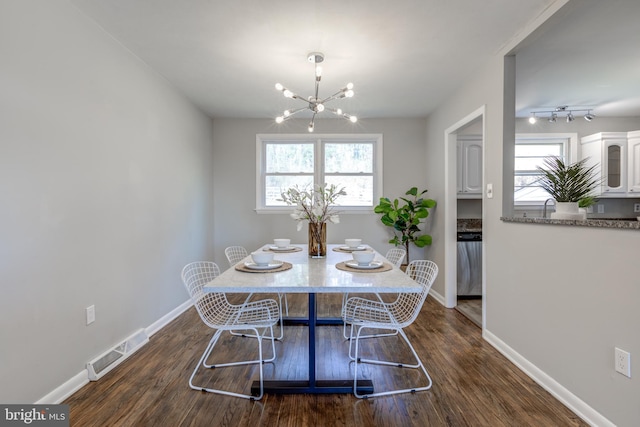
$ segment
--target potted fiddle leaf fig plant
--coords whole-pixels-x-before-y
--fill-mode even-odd
[[[429,209],[436,207],[436,200],[425,198],[423,196],[428,190],[419,191],[417,187],[413,187],[404,194],[411,197],[401,197],[392,201],[387,197],[380,198],[379,204],[374,207],[374,212],[381,215],[381,222],[385,225],[393,228],[394,236],[389,242],[397,246],[401,245],[405,246],[407,263],[409,262],[409,244],[412,243],[419,248],[432,244],[432,236],[427,234],[420,234],[420,225],[429,215]]]
[[[588,166],[586,158],[571,164],[566,164],[562,158],[554,156],[544,158],[543,166],[537,166],[542,175],[539,184],[556,202],[556,212],[551,214],[551,218],[558,219],[585,219],[585,216],[578,211],[580,203],[584,207],[588,206],[595,201],[593,194],[601,183],[601,178],[596,174],[597,164]]]

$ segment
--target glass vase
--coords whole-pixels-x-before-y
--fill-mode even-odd
[[[309,223],[308,232],[308,252],[310,257],[315,258],[322,258],[326,256],[326,223]]]

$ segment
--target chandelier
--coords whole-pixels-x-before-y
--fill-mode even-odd
[[[336,115],[351,121],[353,123],[357,123],[357,116],[346,114],[339,108],[334,109],[326,106],[328,102],[338,99],[353,97],[354,93],[353,88],[353,83],[349,83],[337,92],[327,98],[319,99],[319,85],[321,80],[322,68],[319,64],[324,61],[324,55],[319,52],[313,52],[308,54],[307,60],[315,65],[315,90],[314,95],[310,96],[306,99],[289,90],[279,83],[275,85],[276,90],[281,91],[286,98],[298,99],[307,104],[303,107],[292,110],[285,110],[281,116],[276,117],[275,121],[279,124],[296,114],[307,109],[312,111],[312,117],[308,127],[309,132],[314,132],[314,122],[316,115],[324,111],[328,111]]]
[[[573,122],[575,119],[574,113],[586,112],[583,117],[587,121],[592,121],[595,117],[591,109],[583,108],[570,108],[567,106],[557,106],[554,110],[542,111],[532,111],[529,119],[529,123],[534,124],[536,123],[538,118],[544,118],[544,115],[549,115],[545,118],[551,123],[555,123],[558,118],[565,117],[567,123]]]

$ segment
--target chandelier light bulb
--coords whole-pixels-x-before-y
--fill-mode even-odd
[[[305,103],[304,107],[285,110],[282,115],[275,118],[275,122],[279,124],[300,112],[310,110],[314,114],[308,126],[308,131],[313,133],[315,128],[314,121],[316,115],[326,111],[351,121],[353,123],[357,122],[357,117],[345,113],[339,108],[336,109],[328,107],[325,104],[338,99],[353,97],[355,94],[353,90],[354,85],[350,82],[345,86],[334,94],[327,97],[319,98],[319,87],[323,70],[319,64],[324,61],[324,55],[320,52],[313,52],[308,54],[307,59],[309,62],[314,64],[315,82],[315,95],[307,97],[302,97],[288,89],[279,83],[275,83],[275,88],[283,93],[283,97],[300,100]]]
[[[535,124],[537,120],[535,116],[535,114],[533,115],[529,118],[529,123],[531,124]]]

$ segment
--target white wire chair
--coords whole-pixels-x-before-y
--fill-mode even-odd
[[[427,297],[429,291],[438,273],[438,266],[430,260],[417,260],[411,262],[407,268],[407,272],[422,288],[419,293],[400,293],[395,301],[389,303],[370,300],[358,297],[349,298],[343,311],[343,321],[351,326],[349,345],[349,358],[354,361],[354,395],[359,398],[371,397],[426,390],[432,387],[432,380],[403,329],[412,324],[417,317]],[[361,363],[367,363],[409,368],[421,368],[428,381],[426,386],[380,392],[367,395],[360,395],[357,390],[358,368]],[[413,354],[416,363],[408,364],[392,361],[365,359],[360,357],[359,352],[360,338],[377,338],[381,335],[363,335],[362,331],[368,329],[396,331],[404,340]],[[353,353],[352,348],[356,349]]]
[[[256,400],[260,400],[263,395],[263,363],[275,360],[275,340],[272,327],[279,321],[279,310],[277,302],[272,299],[267,299],[234,305],[227,300],[225,293],[205,293],[202,287],[220,274],[219,266],[213,262],[202,261],[187,264],[183,269],[181,274],[184,285],[195,307],[203,322],[208,326],[216,330],[200,359],[189,380],[189,384],[192,389],[208,392]],[[225,390],[209,388],[194,385],[193,380],[200,366],[207,368],[217,368],[242,365],[259,364],[260,392],[258,396],[247,395]],[[244,335],[258,338],[258,359],[215,364],[210,365],[206,363],[221,335],[225,331],[238,331],[241,330],[251,330],[255,335]],[[271,339],[272,355],[270,359],[263,359],[262,339]]]
[[[247,250],[242,246],[230,246],[225,249],[225,255],[228,261],[231,268],[233,268],[237,263],[241,261],[249,255]],[[289,313],[288,308],[288,302],[286,294],[278,293],[279,304],[280,310],[280,335],[275,339],[282,340],[284,336],[284,327],[282,309],[284,304],[284,311],[287,317]],[[245,302],[251,298],[253,294],[249,294]]]
[[[393,248],[389,249],[385,256],[386,259],[397,268],[400,268],[406,254],[406,250],[403,248]]]
[[[406,254],[406,250],[403,248],[392,248],[387,251],[385,257],[395,268],[400,268]],[[342,300],[342,310],[343,312],[347,299],[348,301],[349,294],[345,293]],[[350,338],[347,334],[347,325],[343,323],[343,336],[346,340]],[[377,293],[375,294],[379,301],[384,302],[383,298]],[[379,335],[378,336],[394,335],[398,334],[395,332],[391,334],[387,334]]]

